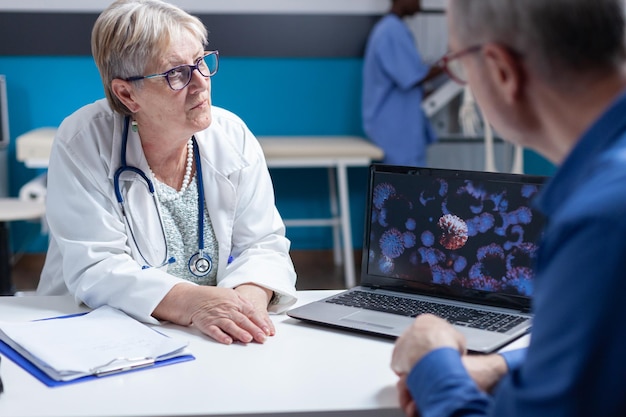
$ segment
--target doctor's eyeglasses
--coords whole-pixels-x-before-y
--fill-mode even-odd
[[[213,51],[205,51],[205,55],[196,61],[194,65],[182,65],[172,68],[164,73],[130,77],[125,79],[125,81],[136,81],[144,79],[163,77],[165,78],[170,88],[176,91],[181,90],[187,86],[190,82],[192,77],[193,71],[197,70],[202,76],[207,77],[213,76],[217,72],[219,64],[219,52],[215,50]]]
[[[444,69],[444,70],[451,79],[462,85],[467,84],[467,77],[465,69],[462,62],[458,59],[466,55],[480,51],[484,45],[474,45],[476,46],[469,47],[456,52],[451,52],[443,56],[436,64],[438,66]]]

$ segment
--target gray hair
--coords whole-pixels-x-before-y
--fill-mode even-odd
[[[530,66],[540,75],[550,82],[568,82],[571,76],[576,76],[613,71],[622,64],[626,56],[624,43],[625,31],[623,0],[451,0],[449,10],[453,17],[458,38],[469,46],[487,42],[499,43],[524,56]]]
[[[124,79],[143,74],[147,65],[155,61],[166,48],[174,37],[186,32],[190,33],[198,39],[203,45],[207,44],[207,29],[200,20],[175,6],[158,0],[118,0],[113,3],[100,14],[93,28],[91,41],[92,53],[101,76],[106,96],[112,109],[122,114],[130,115],[130,111],[126,107],[112,92],[111,83],[115,78]]]

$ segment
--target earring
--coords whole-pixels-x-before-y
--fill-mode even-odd
[[[131,128],[133,132],[137,132],[138,130],[138,123],[134,120],[132,120],[131,123]]]

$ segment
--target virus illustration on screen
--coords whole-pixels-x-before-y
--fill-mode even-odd
[[[390,259],[394,259],[400,256],[404,253],[405,247],[405,237],[402,232],[394,228],[392,228],[384,232],[379,241],[379,244],[383,255]]]
[[[446,248],[450,250],[455,250],[464,246],[468,239],[468,226],[462,219],[455,215],[451,214],[445,214],[438,220],[438,225],[441,230],[441,234],[439,238],[439,243]]]

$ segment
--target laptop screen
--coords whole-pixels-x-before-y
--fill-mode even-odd
[[[499,305],[505,296],[516,303],[529,297],[533,290],[533,264],[543,227],[541,215],[533,209],[531,202],[547,178],[537,176],[469,171],[373,165],[370,170],[369,197],[365,233],[362,283],[391,287],[397,287],[474,301],[479,298],[495,301]]]

